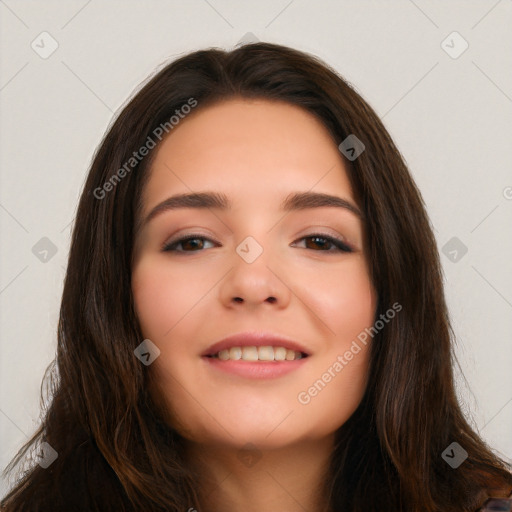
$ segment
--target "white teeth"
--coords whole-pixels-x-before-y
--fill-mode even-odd
[[[258,359],[264,361],[273,361],[274,359],[274,351],[273,347],[269,346],[260,346],[258,349]]]
[[[238,360],[242,358],[242,349],[239,347],[231,347],[229,350],[229,358],[234,360]]]
[[[280,360],[285,360],[286,358],[287,349],[283,347],[275,347],[274,350],[274,359],[277,360],[282,361]],[[294,351],[291,350],[289,351],[294,353]]]
[[[295,358],[295,352],[292,350],[286,349],[286,353],[285,358],[287,360],[294,360]]]
[[[230,357],[229,350],[221,350],[217,355],[218,358],[224,360],[228,360]]]
[[[242,350],[242,360],[251,361],[257,361],[258,359],[258,351],[257,347],[252,346],[250,347],[243,347]]]
[[[303,357],[301,352],[296,351],[282,347],[262,346],[258,347],[252,346],[247,346],[245,347],[233,347],[219,351],[216,355],[212,356],[224,360],[234,360],[257,361],[279,361],[299,359]]]

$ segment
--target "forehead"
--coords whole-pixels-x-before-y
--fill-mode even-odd
[[[201,109],[201,105],[179,123],[157,149],[144,194],[145,212],[172,193],[186,193],[206,189],[222,191],[232,198],[234,202],[246,203],[252,201],[269,203],[274,200],[279,203],[290,190],[313,190],[320,192],[341,194],[348,199],[353,197],[344,162],[333,138],[323,124],[311,113],[297,106],[280,101],[237,99],[232,99]]]

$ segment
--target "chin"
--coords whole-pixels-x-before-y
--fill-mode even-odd
[[[265,451],[282,449],[295,444],[301,441],[301,437],[297,434],[293,435],[287,432],[278,434],[273,433],[269,435],[270,430],[265,432],[258,430],[254,430],[249,432],[241,432],[233,436],[233,438],[225,439],[225,442],[232,447],[242,451]]]
[[[217,425],[211,425],[211,431],[206,427],[201,428],[201,432],[196,432],[194,428],[187,430],[185,437],[193,442],[220,448],[228,448],[240,450],[245,448],[250,449],[247,445],[253,445],[260,450],[281,448],[299,442],[308,432],[304,432],[302,437],[299,432],[284,428],[279,428],[279,421],[274,420],[272,423],[254,425],[254,417],[245,420],[237,419],[231,423],[223,422],[223,428]]]

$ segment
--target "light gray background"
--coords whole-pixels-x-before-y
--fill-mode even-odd
[[[512,176],[509,157],[512,128],[512,1],[349,1],[261,0],[241,3],[234,0],[149,1],[44,1],[0,0],[1,29],[0,126],[1,191],[0,196],[1,259],[0,290],[1,323],[0,462],[2,469],[34,429],[39,417],[39,396],[42,374],[55,355],[57,322],[71,228],[79,195],[93,154],[112,117],[139,84],[169,60],[192,50],[213,46],[232,48],[249,32],[259,39],[289,45],[315,54],[337,69],[379,113],[402,153],[424,197],[435,228],[439,250],[454,236],[468,248],[466,255],[441,254],[445,275],[446,293],[458,341],[457,352],[463,374],[457,370],[458,391],[471,421],[491,447],[508,461],[512,461],[512,238]],[[45,236],[58,248],[56,254],[43,263],[32,251],[33,246]],[[44,31],[57,41],[58,49],[45,60],[31,48],[32,42],[46,52],[52,43]],[[456,31],[470,47],[455,59],[446,52],[459,53],[464,42],[451,34]],[[4,495],[9,482],[3,482],[1,490]]]

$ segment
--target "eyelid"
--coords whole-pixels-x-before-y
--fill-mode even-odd
[[[359,246],[351,241],[351,240],[334,229],[321,226],[309,226],[303,233],[299,235],[299,239],[300,238],[308,237],[318,235],[332,238],[344,244],[348,247],[353,251],[357,251]]]
[[[320,235],[327,236],[338,239],[350,246],[349,240],[343,235],[339,233],[331,228],[328,228],[320,226],[310,226],[304,232],[305,234],[298,235],[301,237],[306,237],[314,235]]]
[[[297,238],[294,243],[304,240],[304,239],[317,237],[320,238],[324,238],[336,247],[339,251],[347,253],[350,252],[355,252],[356,250],[355,246],[348,242],[345,237],[338,235],[333,235],[327,232],[320,230],[312,232],[302,235]],[[338,252],[336,251],[317,251],[320,252]],[[341,245],[343,247],[338,247]]]
[[[219,245],[219,242],[211,234],[192,231],[190,232],[183,232],[179,231],[177,235],[176,234],[165,240],[161,246],[161,250],[165,250],[165,248],[178,242],[191,238],[202,238],[207,239]]]

